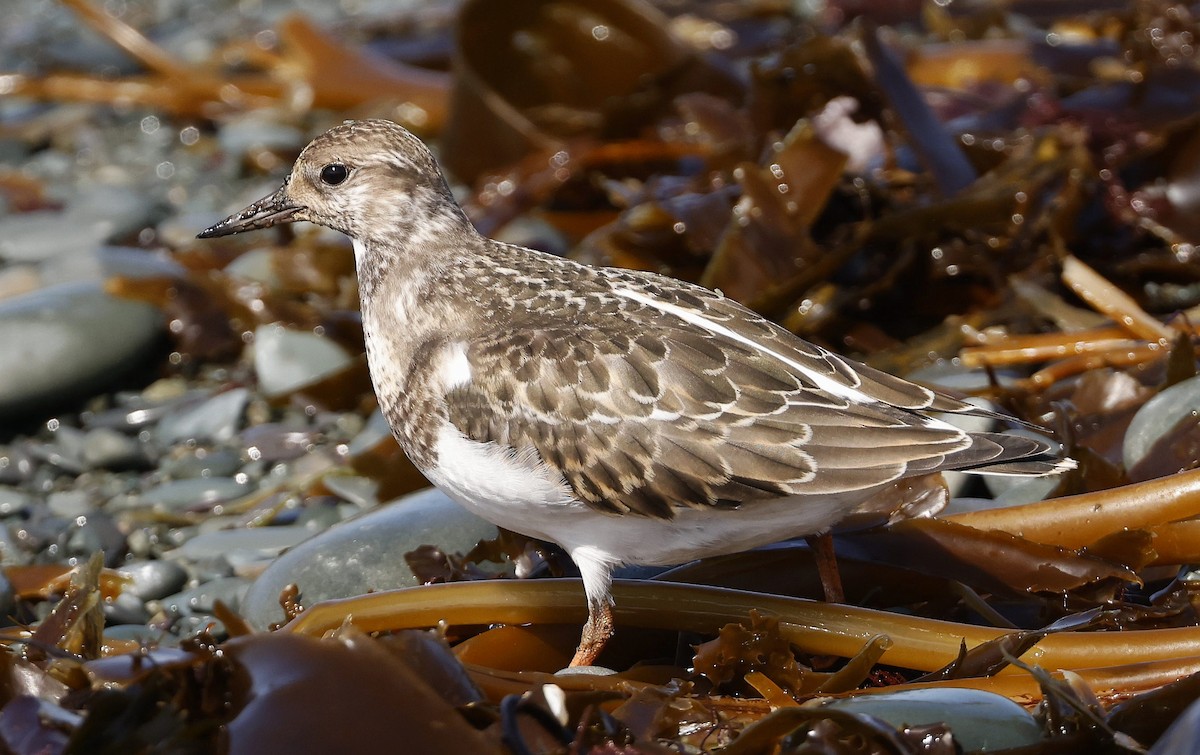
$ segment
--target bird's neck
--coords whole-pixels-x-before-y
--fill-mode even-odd
[[[410,228],[382,237],[355,238],[354,245],[359,284],[362,321],[371,376],[382,404],[395,403],[401,399],[410,375],[435,342],[468,338],[478,327],[482,319],[475,301],[463,285],[473,277],[469,271],[490,264],[486,252],[490,242],[479,235],[464,217],[426,215],[418,228]]]

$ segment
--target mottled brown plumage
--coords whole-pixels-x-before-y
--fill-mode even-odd
[[[716,292],[651,273],[592,267],[481,237],[455,203],[433,158],[417,138],[387,121],[348,122],[317,138],[304,150],[281,190],[202,233],[208,237],[295,220],[310,220],[349,234],[355,243],[368,357],[382,408],[405,452],[427,476],[457,500],[503,526],[560,542],[581,566],[592,614],[576,662],[590,662],[610,631],[608,573],[618,563],[668,563],[827,530],[852,513],[875,510],[874,494],[902,478],[945,470],[1041,475],[1064,469],[1049,443],[1020,436],[964,432],[932,416],[935,411],[990,415],[966,403],[858,364],[804,341]]]

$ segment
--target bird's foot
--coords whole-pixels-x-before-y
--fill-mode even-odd
[[[589,618],[583,628],[580,643],[569,665],[571,667],[592,666],[614,633],[612,606],[606,602],[599,605],[589,605]]]

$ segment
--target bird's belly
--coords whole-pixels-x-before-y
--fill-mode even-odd
[[[437,464],[421,470],[428,480],[469,511],[501,527],[542,539],[561,542],[555,533],[573,513],[587,508],[577,501],[560,475],[542,463],[534,452],[518,453],[491,443],[481,443],[467,438],[447,422],[439,431],[436,444]]]
[[[615,562],[651,565],[677,564],[697,558],[737,552],[788,538],[825,531],[836,524],[855,503],[832,496],[809,496],[755,502],[737,509],[679,509],[671,519],[601,512],[576,500],[559,474],[541,462],[535,454],[522,454],[488,443],[473,442],[448,423],[438,433],[436,466],[421,470],[433,484],[469,510],[499,526],[534,537],[558,543],[570,552],[587,547],[603,552]]]

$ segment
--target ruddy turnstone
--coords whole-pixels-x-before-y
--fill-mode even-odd
[[[792,537],[826,532],[854,514],[891,513],[892,497],[875,495],[901,479],[949,470],[1025,475],[1051,474],[1069,466],[1048,442],[1017,435],[961,431],[935,413],[991,414],[974,406],[847,359],[803,340],[713,290],[652,273],[590,266],[480,236],[455,201],[433,156],[421,141],[391,121],[348,121],[309,143],[278,190],[199,234],[204,239],[301,220],[328,226],[353,239],[367,356],[376,394],[400,446],[429,480],[465,507],[502,527],[560,544],[572,556],[582,575],[590,613],[572,665],[590,665],[613,632],[609,574],[619,564],[665,565],[742,550]]]

